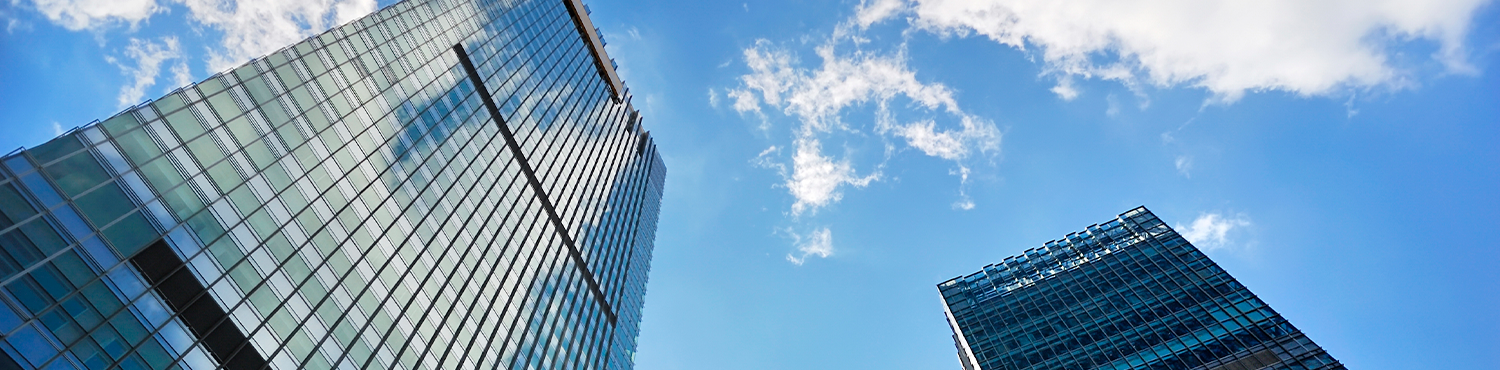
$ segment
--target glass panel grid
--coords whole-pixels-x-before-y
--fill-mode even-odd
[[[1143,206],[1099,224],[988,266],[976,273],[938,284],[964,369],[1263,369],[1341,369],[1345,368]]]
[[[407,1],[105,120],[85,142],[73,134],[7,158],[3,183],[18,191],[5,201],[5,251],[4,295],[7,339],[35,331],[52,350],[19,352],[12,342],[4,348],[23,368],[124,366],[146,368],[268,367],[453,368],[630,368],[652,238],[665,168],[637,125],[627,98],[617,100],[595,69],[563,3],[537,1]],[[450,46],[467,47],[491,96],[479,97]],[[193,285],[192,295],[164,300],[161,289],[168,280]],[[164,270],[141,261],[141,249],[169,252]],[[226,347],[204,339],[237,332],[241,344]],[[189,318],[183,312],[220,312],[212,322]],[[499,117],[481,109],[485,98],[495,101]]]

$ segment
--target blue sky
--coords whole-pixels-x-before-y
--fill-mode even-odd
[[[1481,0],[1370,1],[1300,0],[1246,2],[1187,0],[787,1],[711,2],[589,0],[588,4],[670,168],[636,364],[641,369],[952,369],[958,365],[934,285],[1145,204],[1345,364],[1360,369],[1492,369],[1500,366],[1500,241],[1500,81],[1500,6]],[[119,109],[381,6],[368,0],[266,1],[233,9],[213,0],[14,0],[0,5],[0,117],[0,148],[30,146]]]

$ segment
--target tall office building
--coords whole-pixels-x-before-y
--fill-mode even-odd
[[[458,369],[630,369],[666,170],[582,5],[576,0],[408,0],[30,149],[4,155],[0,171],[0,369],[264,369]]]
[[[1124,370],[1129,369],[1287,370],[1340,369],[1344,367],[1143,206],[1121,214],[1117,218],[1029,250],[970,275],[938,284],[963,369],[969,370],[1074,369]]]

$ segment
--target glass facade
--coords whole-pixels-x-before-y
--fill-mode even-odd
[[[1287,370],[1344,369],[1339,363],[1143,206],[1105,222],[985,267],[979,272],[938,284],[962,367],[967,370],[1072,369],[1124,370],[1129,369]]]
[[[408,0],[47,142],[0,158],[0,369],[288,369],[485,368],[530,369],[631,369],[666,169],[578,0]]]

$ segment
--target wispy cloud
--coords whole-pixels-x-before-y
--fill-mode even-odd
[[[1066,101],[1070,101],[1078,97],[1080,93],[1073,85],[1073,79],[1071,75],[1066,75],[1060,78],[1059,77],[1057,84],[1050,90],[1060,98]]]
[[[740,77],[739,85],[724,90],[724,97],[737,112],[762,120],[762,128],[769,128],[772,120],[783,117],[792,119],[789,143],[773,146],[751,161],[758,166],[777,170],[783,180],[781,184],[795,198],[790,213],[794,219],[840,201],[847,189],[864,187],[881,179],[885,161],[902,151],[895,146],[900,144],[924,155],[953,162],[960,170],[953,173],[961,178],[959,200],[953,204],[954,209],[967,210],[976,207],[964,190],[970,177],[967,162],[981,156],[992,160],[999,150],[1003,134],[992,121],[963,111],[948,86],[918,78],[918,72],[909,65],[904,42],[892,48],[864,49],[872,41],[862,35],[869,27],[905,10],[903,0],[865,0],[859,4],[855,15],[840,24],[827,36],[805,35],[803,40],[817,60],[805,64],[794,50],[762,38],[743,50],[743,60],[749,71]],[[878,164],[856,167],[858,152],[851,147],[864,147],[871,138],[886,151]],[[788,260],[799,264],[808,255],[826,256],[832,250],[807,247],[827,243],[798,242],[803,257],[788,255]],[[827,240],[827,227],[806,240]],[[839,147],[828,143],[846,143],[842,154],[830,149]],[[717,90],[710,90],[711,105],[717,106]],[[872,113],[873,119],[845,120],[850,116],[865,117]]]
[[[815,256],[821,258],[826,258],[833,255],[834,251],[832,242],[831,229],[824,227],[815,230],[807,235],[791,234],[794,240],[793,244],[798,247],[798,253],[788,253],[785,258],[790,262],[799,266],[804,264],[809,257]]]
[[[1058,85],[1052,90],[1065,101],[1079,95],[1070,77],[1112,79],[1130,86],[1146,83],[1162,87],[1191,86],[1208,90],[1221,102],[1234,102],[1247,91],[1278,90],[1304,95],[1341,95],[1344,90],[1377,87],[1402,88],[1410,85],[1409,72],[1391,65],[1391,44],[1419,41],[1432,42],[1438,47],[1433,57],[1454,73],[1478,73],[1469,63],[1464,41],[1474,12],[1488,0],[1368,1],[1326,0],[1274,0],[1256,1],[1198,0],[883,0],[861,5],[859,24],[872,24],[897,15],[909,15],[915,28],[952,36],[979,35],[1008,46],[1039,51],[1046,68],[1044,75],[1058,75]]]
[[[206,63],[210,72],[223,71],[331,28],[369,14],[377,8],[375,0],[172,0],[160,3],[156,0],[10,0],[12,5],[28,4],[51,22],[68,29],[101,32],[115,25],[126,24],[132,28],[156,14],[170,13],[167,4],[184,6],[187,11],[181,13],[190,21],[222,32],[222,38],[217,45],[208,47]],[[154,85],[163,63],[171,59],[184,58],[170,67],[174,86],[191,84],[192,75],[175,36],[168,36],[155,41],[131,37],[122,58],[106,57],[107,61],[119,67],[131,78],[118,97],[121,108],[141,101],[147,88]],[[25,25],[12,18],[6,23],[7,33]]]
[[[181,0],[191,13],[192,21],[223,31],[223,37],[218,48],[209,51],[208,67],[212,72],[222,71],[306,38],[335,26],[356,19],[376,10],[376,2],[372,0]]]
[[[1356,94],[1350,94],[1349,98],[1344,104],[1346,112],[1346,118],[1352,118],[1357,115],[1358,115],[1359,111],[1355,106],[1355,100],[1357,96],[1357,92]]]
[[[742,113],[759,113],[759,104],[753,92],[746,89],[734,89],[727,92],[726,96],[734,100],[733,108]]]
[[[1191,178],[1191,172],[1193,165],[1193,156],[1181,155],[1175,159],[1174,164],[1178,172],[1184,176],[1184,177]]]
[[[163,4],[179,4],[187,8],[187,20],[222,32],[223,36],[217,46],[208,48],[207,66],[212,71],[222,71],[306,38],[340,24],[348,22],[373,12],[376,8],[376,0],[172,0],[161,4],[155,0],[26,0],[51,22],[71,30],[88,30],[99,31],[117,24],[127,24],[133,27],[156,14],[167,12],[168,7]]]
[[[934,120],[923,120],[902,126],[890,125],[877,128],[889,130],[897,136],[905,138],[908,145],[921,151],[926,155],[954,161],[959,161],[969,156],[972,151],[993,151],[998,149],[1001,135],[999,131],[992,123],[973,116],[964,115],[959,120],[961,127],[957,130],[943,130],[937,128]]]
[[[154,85],[164,62],[183,57],[176,37],[165,37],[158,42],[133,38],[129,39],[129,43],[124,52],[126,60],[123,61],[113,57],[107,57],[106,60],[120,68],[131,82],[123,87],[117,97],[117,104],[119,108],[131,106],[141,101],[144,96],[146,89]]]
[[[53,121],[51,123],[51,127],[54,132],[54,136],[61,136],[65,131],[59,122]]]
[[[790,172],[785,164],[775,160],[781,153],[781,148],[773,145],[760,153],[752,162],[755,166],[776,170],[784,181],[780,186],[785,187],[795,199],[791,212],[794,217],[802,215],[806,211],[814,211],[841,199],[843,195],[839,187],[846,184],[858,187],[863,187],[880,178],[879,171],[863,176],[856,175],[852,164],[847,160],[835,160],[821,154],[821,143],[814,139],[799,139],[794,143],[796,147]]]
[[[863,176],[856,175],[851,163],[848,159],[838,160],[822,155],[820,140],[809,138],[798,138],[795,143],[796,149],[793,158],[793,170],[790,176],[782,175],[786,180],[785,185],[796,199],[796,203],[792,207],[792,215],[799,215],[806,210],[815,210],[843,198],[838,188],[845,184],[857,187],[863,187],[880,178],[879,171]]]
[[[1182,236],[1199,248],[1208,251],[1218,250],[1232,245],[1229,235],[1231,231],[1252,225],[1250,220],[1244,214],[1238,214],[1231,217],[1227,217],[1218,213],[1203,213],[1190,224],[1186,226],[1178,225],[1175,228]]]
[[[956,171],[950,171],[950,174],[956,174],[960,176],[960,199],[952,204],[952,208],[958,210],[965,210],[965,211],[974,209],[976,205],[967,193],[968,182],[970,174],[970,169],[961,165]]]
[[[29,28],[28,25],[17,19],[13,18],[6,18],[6,34],[13,34],[16,30],[20,29],[24,30]]]
[[[192,83],[193,79],[188,64],[184,61],[179,60],[177,63],[172,66],[171,71],[173,75],[173,87],[179,87],[186,86]]]
[[[785,185],[796,200],[792,208],[793,215],[825,206],[841,199],[840,187],[844,185],[861,187],[881,177],[878,168],[867,175],[857,175],[850,158],[824,153],[822,137],[833,132],[854,132],[869,129],[885,137],[901,139],[909,146],[931,156],[959,162],[976,152],[993,153],[999,150],[1001,134],[992,122],[963,112],[947,87],[939,83],[923,83],[906,63],[904,53],[878,54],[859,51],[840,53],[835,50],[840,40],[836,38],[816,48],[815,53],[822,62],[816,69],[802,67],[794,53],[763,40],[744,50],[745,62],[752,72],[741,77],[742,85],[727,92],[736,111],[761,115],[763,105],[798,120],[793,131],[791,169],[782,168]],[[957,122],[957,128],[945,127],[932,117],[903,124],[896,121],[889,103],[897,97],[909,100],[923,111],[944,115]],[[842,114],[856,106],[875,107],[877,120],[865,124],[845,122]],[[761,157],[762,162],[775,160]]]
[[[906,7],[902,0],[862,0],[856,11],[854,18],[854,23],[862,28],[867,28],[873,24],[889,18]]]
[[[154,14],[164,9],[153,0],[30,0],[31,5],[51,22],[73,31],[92,29],[97,29],[115,24],[124,23],[132,27]],[[11,0],[12,5],[18,4],[20,0]]]
[[[31,24],[22,20],[9,9],[0,9],[0,21],[5,22],[5,30],[7,34],[13,34],[18,31],[26,31],[31,29]]]

